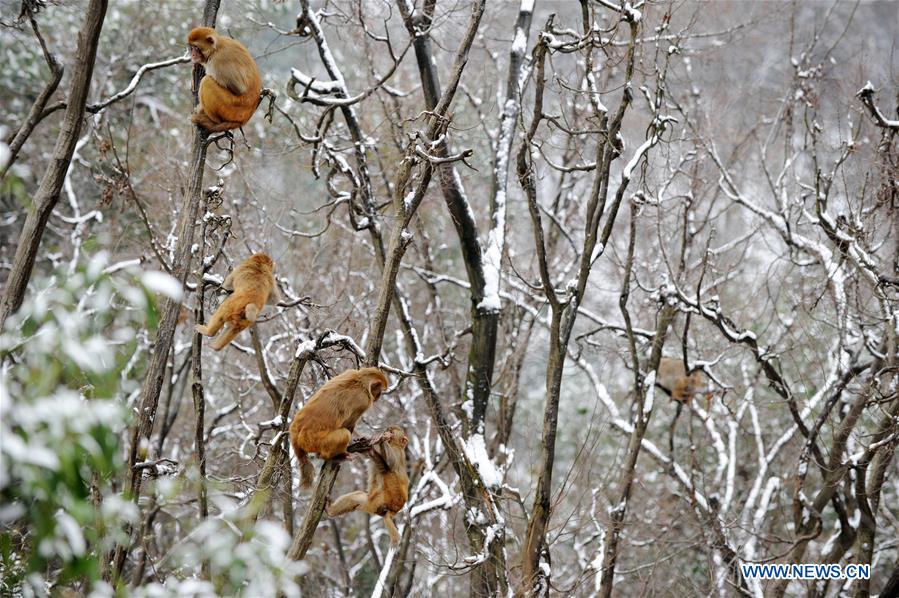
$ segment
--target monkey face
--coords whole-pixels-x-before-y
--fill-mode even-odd
[[[408,438],[405,433],[403,428],[396,426],[390,426],[387,431],[388,441],[391,445],[402,447],[404,448],[408,442]]]
[[[188,42],[191,52],[191,61],[195,64],[205,64],[215,46],[215,29],[204,27],[200,27],[192,30],[189,35]]]
[[[359,370],[360,375],[364,380],[373,401],[377,401],[380,397],[383,391],[389,387],[389,381],[381,370],[375,367],[370,367]]]
[[[191,55],[191,62],[194,64],[204,64],[205,60],[199,47],[194,45],[190,45]]]

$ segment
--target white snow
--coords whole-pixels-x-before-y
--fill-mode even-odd
[[[415,190],[412,190],[405,195],[403,199],[403,208],[406,213],[410,212],[413,206],[413,200],[415,196]]]
[[[653,408],[654,402],[656,371],[651,371],[646,377],[644,381],[644,385],[646,389],[646,393],[643,408],[643,415],[644,419],[647,419]]]
[[[291,68],[291,77],[304,89],[308,87],[313,93],[325,95],[332,94],[343,89],[341,81],[324,81],[312,78],[296,68]]]
[[[624,6],[624,13],[631,22],[637,22],[641,21],[642,17],[641,11],[635,8],[627,1]]]
[[[280,414],[272,419],[260,422],[258,425],[263,428],[278,428],[282,426],[284,422],[283,418]]]
[[[489,458],[483,434],[472,434],[463,444],[463,448],[468,458],[476,467],[485,485],[492,488],[500,487],[502,483],[502,474],[496,467],[492,460]]]
[[[471,420],[473,416],[473,399],[469,396],[461,405],[461,409],[466,415],[469,420]]]
[[[4,168],[7,164],[11,156],[11,153],[7,144],[1,141],[0,142],[0,168]],[[5,135],[5,128],[0,128],[0,136]]]
[[[650,138],[645,141],[636,151],[634,155],[625,167],[622,174],[622,178],[626,180],[630,180],[633,172],[642,157],[657,140],[657,135],[653,134]]]
[[[501,302],[498,294],[489,294],[491,295],[486,295],[482,301],[478,303],[477,308],[479,311],[491,313],[495,313],[501,311]]]
[[[322,340],[323,344],[330,344],[345,343],[349,345],[357,356],[364,359],[365,353],[363,349],[350,337],[345,335],[341,335],[332,331]]]
[[[524,30],[521,28],[516,28],[516,30],[511,49],[511,52],[518,54],[523,54],[526,50],[527,39]]]
[[[294,355],[295,358],[312,355],[315,351],[316,343],[314,340],[306,340],[298,345]]]
[[[181,300],[183,294],[181,285],[179,281],[165,272],[157,271],[147,271],[142,274],[141,279],[142,285],[150,291],[156,293],[162,294],[176,301]]]

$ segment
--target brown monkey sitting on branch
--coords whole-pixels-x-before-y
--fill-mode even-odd
[[[382,516],[391,538],[392,545],[400,542],[400,535],[392,519],[404,506],[408,499],[409,479],[406,466],[405,449],[408,439],[401,427],[393,425],[389,427],[385,433],[375,442],[370,450],[371,459],[368,465],[368,492],[358,491],[339,496],[327,510],[329,515],[333,517],[357,510],[361,510],[374,515]]]
[[[259,313],[267,302],[276,303],[281,299],[273,274],[274,264],[270,257],[263,253],[257,253],[248,258],[230,273],[223,282],[222,288],[235,291],[225,299],[210,319],[208,325],[195,325],[196,332],[208,336],[215,336],[224,325],[226,331],[209,346],[218,352],[235,339],[238,334],[255,323]]]
[[[325,460],[346,456],[352,432],[358,419],[381,395],[389,386],[389,381],[378,367],[371,367],[355,370],[348,370],[333,378],[322,386],[295,415],[289,429],[291,443],[300,465],[302,487],[308,488],[313,481],[314,471],[307,454],[316,453]]]
[[[217,33],[213,28],[199,27],[191,31],[188,38],[192,62],[204,65],[206,73],[199,86],[199,103],[192,117],[193,122],[209,132],[221,132],[242,127],[252,117],[261,99],[262,83],[258,67],[247,49],[238,41]]]

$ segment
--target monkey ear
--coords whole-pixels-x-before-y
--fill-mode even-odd
[[[207,36],[206,40],[208,44],[213,45],[214,45],[215,41],[213,36]]]
[[[375,379],[370,381],[368,386],[368,390],[373,399],[374,400],[378,400],[384,388],[380,380]]]
[[[405,447],[407,445],[408,441],[408,437],[404,435],[400,437],[400,442],[401,446]]]

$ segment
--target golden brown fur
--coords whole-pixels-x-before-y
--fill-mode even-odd
[[[392,519],[407,503],[409,481],[406,464],[405,449],[408,439],[401,427],[393,425],[389,427],[370,451],[371,459],[368,465],[368,492],[357,491],[340,496],[328,509],[328,514],[333,517],[341,515],[351,511],[360,510],[383,517],[393,544],[398,544],[400,539],[399,533]]]
[[[705,382],[705,378],[700,370],[695,370],[688,377],[683,361],[675,358],[664,357],[660,359],[656,380],[657,384],[669,393],[673,400],[681,402],[689,402],[698,393],[702,392]]]
[[[375,367],[355,370],[348,370],[333,378],[323,385],[296,414],[290,426],[290,440],[301,467],[301,485],[306,488],[311,484],[314,472],[308,457],[308,453],[316,453],[324,459],[330,459],[344,455],[351,439],[351,434],[357,421],[390,384],[381,370]]]
[[[249,121],[258,106],[262,85],[258,67],[249,52],[240,42],[218,33],[212,28],[200,27],[192,30],[188,37],[188,44],[191,48],[192,62],[202,64],[207,72],[201,81],[199,91],[199,103],[192,117],[194,123],[211,132],[218,132],[239,128]]]
[[[273,274],[274,265],[270,257],[263,253],[257,253],[248,258],[229,274],[222,285],[224,289],[235,291],[224,300],[205,326],[197,324],[194,329],[201,334],[214,337],[224,325],[226,331],[209,346],[217,351],[228,345],[241,332],[254,324],[263,306],[270,301],[277,302],[279,295]]]

